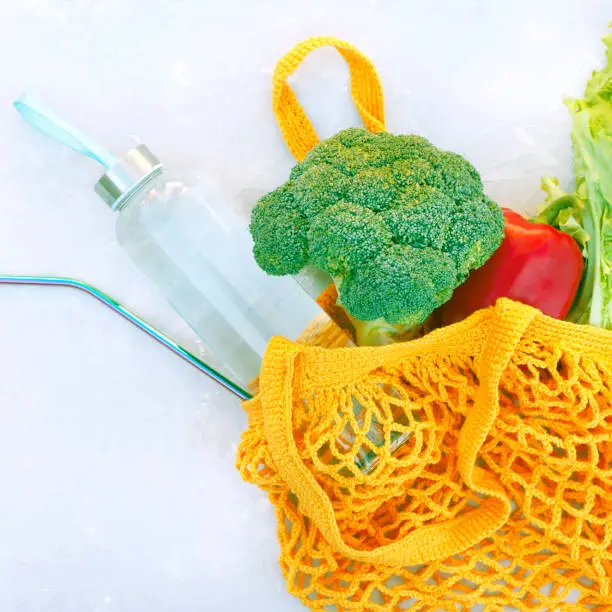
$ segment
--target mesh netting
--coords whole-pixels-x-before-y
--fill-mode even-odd
[[[276,510],[281,551],[280,563],[290,591],[313,610],[457,610],[484,603],[489,611],[511,606],[520,609],[612,609],[609,581],[612,571],[612,334],[553,321],[519,304],[505,303],[495,309],[406,345],[368,349],[327,349],[306,347],[274,340],[263,364],[260,394],[247,405],[250,420],[239,450],[239,467],[244,478],[267,491]]]

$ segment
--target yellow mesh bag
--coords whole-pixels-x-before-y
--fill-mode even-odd
[[[478,312],[462,323],[438,330],[411,342],[381,347],[349,347],[330,326],[317,327],[299,342],[273,338],[263,361],[257,397],[245,404],[250,420],[238,451],[238,466],[244,479],[267,492],[277,514],[281,568],[290,591],[312,610],[469,610],[474,603],[499,612],[509,606],[522,610],[612,610],[612,332],[554,320],[529,307],[502,298],[495,307]],[[340,44],[327,38],[308,41],[296,57],[319,44]],[[369,78],[376,77],[368,61]]]

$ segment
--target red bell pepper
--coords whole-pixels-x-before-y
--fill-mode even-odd
[[[443,306],[441,312],[442,323],[446,325],[463,319],[479,309],[493,305],[499,297],[506,297],[533,306],[550,316],[563,319],[570,309],[581,279],[584,264],[580,248],[572,237],[548,225],[532,223],[513,210],[503,209],[506,222],[504,240],[492,257],[480,268],[475,270],[463,284],[456,289],[450,301]]]

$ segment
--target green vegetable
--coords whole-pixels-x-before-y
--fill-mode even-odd
[[[612,33],[603,39],[607,46],[607,66],[600,71],[594,73],[587,85],[583,100],[567,100],[566,104],[571,114],[576,188],[573,193],[566,193],[559,187],[556,179],[544,177],[542,186],[547,194],[547,199],[535,220],[548,223],[572,235],[582,248],[585,259],[585,270],[576,298],[566,320],[612,329]]]
[[[341,304],[354,321],[360,345],[387,343],[411,333],[426,321],[432,312],[450,298],[454,289],[467,277],[470,271],[484,264],[501,243],[504,235],[504,219],[501,209],[484,195],[480,175],[470,163],[458,154],[441,151],[423,138],[411,135],[372,134],[362,129],[350,128],[319,144],[291,172],[289,181],[260,200],[252,213],[251,226],[256,261],[265,272],[275,275],[295,274],[308,265],[325,271],[335,280]]]

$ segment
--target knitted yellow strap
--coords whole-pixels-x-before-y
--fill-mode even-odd
[[[350,72],[352,98],[366,128],[372,132],[385,131],[384,106],[382,88],[376,70],[368,58],[347,42],[333,37],[314,37],[299,43],[278,62],[273,75],[273,110],[286,144],[291,152],[298,161],[303,160],[306,154],[320,141],[312,124],[286,80],[310,52],[323,46],[333,46],[347,62]]]
[[[511,511],[510,501],[506,492],[496,476],[476,465],[478,455],[499,413],[499,383],[515,349],[530,324],[538,313],[535,309],[525,309],[508,300],[502,299],[497,303],[495,311],[495,324],[490,328],[489,335],[478,360],[480,376],[480,386],[475,405],[468,413],[460,433],[458,447],[459,469],[464,480],[471,489],[488,497],[473,514],[472,519],[478,514],[481,521],[471,533],[475,538],[467,544],[472,545],[496,531],[506,523]]]
[[[460,469],[465,482],[476,492],[487,496],[478,507],[460,517],[415,529],[404,538],[372,550],[358,550],[348,545],[343,539],[336,521],[331,500],[302,461],[297,450],[292,429],[292,406],[297,392],[294,373],[304,348],[279,338],[273,339],[269,347],[261,374],[262,396],[266,436],[277,471],[299,500],[301,511],[315,523],[335,551],[356,561],[393,566],[420,564],[446,558],[461,552],[493,533],[507,521],[511,509],[510,500],[496,477],[475,466],[478,454],[497,415],[499,406],[498,389],[500,379],[518,343],[538,311],[524,308],[503,299],[498,307],[480,358],[481,368],[481,384],[477,401],[466,418],[460,437]],[[361,350],[352,364],[353,375],[363,368],[375,369],[380,359],[388,359],[393,352],[406,351],[405,346],[396,345],[385,352]],[[309,368],[309,377],[316,374]],[[345,373],[339,372],[337,377],[342,378]]]

